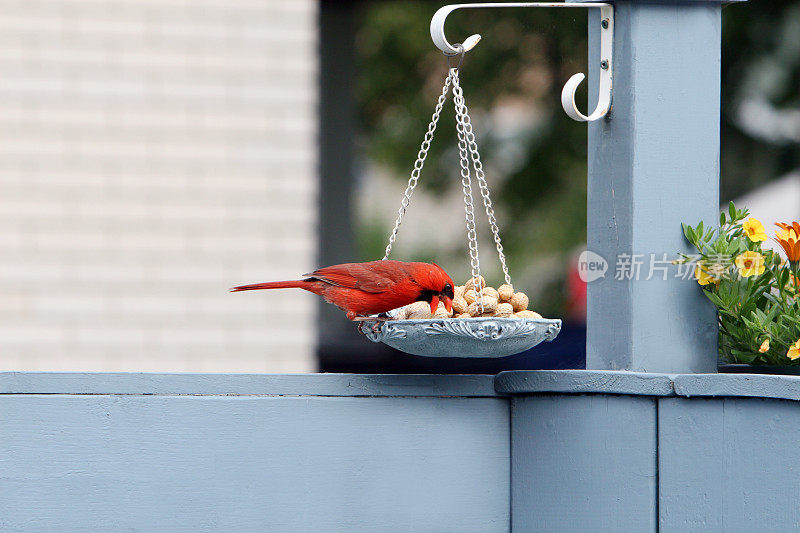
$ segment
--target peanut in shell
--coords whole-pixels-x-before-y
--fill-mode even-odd
[[[526,310],[528,308],[529,302],[528,296],[521,292],[516,292],[510,300],[510,304],[511,303],[515,312]]]

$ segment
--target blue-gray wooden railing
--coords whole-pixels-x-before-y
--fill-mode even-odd
[[[0,373],[0,531],[456,531],[460,532],[555,531],[790,531],[800,525],[800,508],[796,503],[800,464],[800,377],[702,374],[674,375],[603,371],[514,371],[492,376],[34,374]]]

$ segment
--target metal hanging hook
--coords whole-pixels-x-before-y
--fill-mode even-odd
[[[459,49],[449,43],[445,36],[444,25],[447,16],[454,11],[460,9],[485,8],[527,8],[531,7],[560,8],[599,8],[601,13],[601,27],[599,88],[597,105],[592,113],[587,116],[579,111],[575,102],[575,91],[586,76],[582,73],[574,74],[564,86],[561,97],[562,107],[569,117],[577,121],[594,121],[606,115],[610,111],[613,73],[613,46],[614,14],[613,5],[604,3],[522,2],[513,2],[509,3],[488,3],[454,4],[441,7],[432,17],[430,28],[431,37],[434,43],[445,55],[452,56],[467,52],[476,46],[482,37],[476,33],[463,41]]]
[[[463,62],[466,51],[464,47],[461,43],[457,43],[454,47],[457,51],[456,54],[450,54],[444,53],[447,59],[448,71],[452,68],[459,69]],[[459,57],[459,61],[455,67],[452,66],[451,59],[457,56]]]

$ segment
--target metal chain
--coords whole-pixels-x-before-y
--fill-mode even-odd
[[[393,230],[390,236],[383,260],[388,259],[404,216],[410,203],[413,192],[417,184],[446,99],[452,85],[453,96],[456,114],[456,125],[462,183],[462,190],[464,194],[466,220],[471,270],[474,286],[480,288],[480,265],[470,169],[470,159],[474,170],[494,239],[506,283],[511,285],[511,279],[508,270],[496,219],[470,118],[458,77],[458,67],[450,68],[440,95],[409,179]],[[482,291],[476,291],[476,302],[479,309],[484,311]]]
[[[453,82],[453,87],[454,95],[457,91],[460,96],[461,114],[461,118],[473,165],[489,223],[494,239],[505,281],[507,284],[512,285],[511,279],[508,270],[496,218],[490,197],[488,185],[486,180],[471,123],[467,107],[464,102],[462,90],[456,73]]]
[[[388,259],[397,236],[404,215],[411,201],[411,197],[419,179],[422,168],[432,141],[443,106],[447,98],[451,83],[451,76],[449,73],[444,84],[442,92],[438,99],[437,103],[426,133],[423,140],[416,160],[400,207],[398,211],[398,216],[388,242],[383,260]]]
[[[463,92],[458,81],[458,68],[450,68],[450,74],[453,86],[453,96],[456,114],[456,125],[462,182],[462,187],[464,195],[467,232],[471,265],[471,272],[473,280],[473,285],[476,289],[476,301],[478,309],[483,313],[483,295],[480,289],[480,267],[472,190],[470,171],[470,160],[464,113],[466,108],[464,104]]]

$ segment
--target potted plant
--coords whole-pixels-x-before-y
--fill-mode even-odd
[[[717,308],[719,319],[719,370],[730,372],[756,372],[800,374],[800,223],[777,223],[772,237],[779,245],[785,255],[762,247],[762,243],[770,238],[761,222],[749,216],[748,209],[738,210],[731,201],[728,211],[721,214],[718,228],[704,226],[702,221],[695,227],[683,224],[684,235],[697,251],[695,255],[682,254],[677,263],[692,263],[694,267],[694,278],[703,292]]]

